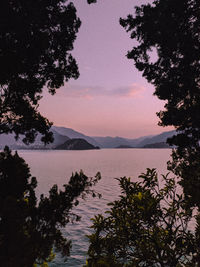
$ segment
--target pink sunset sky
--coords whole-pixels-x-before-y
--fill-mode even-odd
[[[154,87],[147,83],[140,73],[136,69],[132,60],[126,59],[126,54],[134,45],[134,41],[129,38],[129,34],[119,25],[119,17],[126,17],[129,13],[134,14],[134,5],[139,5],[148,1],[134,0],[98,0],[97,4],[88,5],[86,0],[73,0],[82,23],[81,27],[74,45],[73,55],[76,59],[79,67],[80,77],[76,80],[71,80],[58,90],[56,95],[52,96],[45,92],[40,107],[40,112],[56,125],[68,127],[91,136],[120,136],[130,138],[135,138],[141,136],[154,134],[173,129],[171,128],[162,128],[157,125],[158,119],[155,113],[163,109],[164,103],[153,96]]]

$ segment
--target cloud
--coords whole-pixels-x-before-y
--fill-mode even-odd
[[[135,98],[142,95],[142,94],[145,89],[144,87],[138,84],[134,83],[130,85],[118,87],[110,89],[98,86],[90,86],[72,85],[68,83],[67,85],[66,85],[58,91],[58,95],[63,96],[74,98],[83,98],[92,99],[92,98],[101,96],[101,97],[105,96],[109,97],[128,98]]]
[[[60,96],[63,96],[75,98],[93,98],[93,97],[101,95],[101,93],[104,89],[104,88],[96,86],[85,86],[75,85],[67,84],[58,91],[57,91]]]
[[[114,96],[123,97],[134,98],[140,96],[141,96],[142,92],[146,89],[144,87],[138,84],[131,84],[133,85],[119,87],[114,89],[113,91],[112,89],[112,95]]]

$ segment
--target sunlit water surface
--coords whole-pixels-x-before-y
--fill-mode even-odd
[[[103,195],[101,199],[89,197],[86,201],[81,201],[74,211],[76,213],[81,216],[81,221],[70,224],[63,230],[65,236],[72,240],[72,248],[71,255],[67,262],[63,262],[63,259],[58,255],[50,265],[51,267],[64,266],[72,267],[73,266],[77,267],[81,266],[85,263],[88,246],[87,235],[91,233],[90,225],[92,224],[90,219],[99,213],[104,213],[107,208],[107,203],[113,201],[119,196],[120,190],[118,182],[115,178],[123,177],[124,176],[131,177],[133,181],[137,179],[138,176],[148,168],[156,168],[161,175],[167,173],[166,162],[170,159],[171,149],[103,149],[99,150],[79,151],[49,151],[20,151],[19,153],[27,162],[31,169],[31,174],[38,179],[37,195],[43,194],[47,194],[52,185],[58,184],[61,189],[62,185],[67,183],[72,173],[82,169],[87,176],[94,176],[99,170],[101,173],[102,179],[94,189]]]

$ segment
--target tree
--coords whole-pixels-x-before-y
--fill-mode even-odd
[[[36,263],[41,264],[52,259],[52,253],[53,249],[59,252],[65,257],[69,255],[71,244],[62,234],[60,229],[66,226],[70,220],[77,220],[80,218],[71,212],[72,208],[78,204],[78,197],[84,198],[88,194],[95,196],[95,192],[90,188],[97,183],[100,178],[99,172],[94,178],[89,178],[82,172],[73,174],[68,183],[64,185],[64,190],[59,190],[56,184],[49,190],[49,196],[45,196],[41,195],[39,202],[35,195],[35,189],[37,185],[36,177],[31,177],[29,168],[25,161],[16,153],[13,155],[7,146],[0,154],[0,249],[0,257],[1,265],[8,267],[18,266],[29,267]]]
[[[186,197],[190,199],[191,205],[200,205],[198,194],[200,187],[200,148],[199,144],[200,136],[200,124],[199,120],[200,106],[200,62],[200,23],[199,14],[200,8],[199,1],[195,0],[156,0],[151,4],[143,5],[136,8],[136,14],[134,18],[131,14],[125,19],[120,20],[121,25],[131,34],[131,38],[136,39],[138,43],[131,51],[129,51],[127,57],[134,60],[136,68],[143,73],[143,75],[155,88],[155,94],[158,98],[166,101],[165,110],[157,113],[160,119],[160,126],[166,126],[171,125],[175,127],[177,131],[177,135],[167,141],[172,145],[178,146],[173,153],[173,162],[169,166],[181,179]],[[188,187],[189,182],[193,185]]]
[[[38,112],[38,106],[44,85],[52,95],[58,88],[71,78],[78,78],[79,74],[77,64],[71,53],[76,35],[81,24],[80,20],[76,15],[76,10],[73,4],[66,0],[54,0],[50,1],[42,0],[2,0],[0,14],[0,134],[14,132],[17,139],[21,133],[25,135],[23,141],[28,144],[34,141],[38,131],[42,134],[42,142],[47,143],[53,141],[53,136],[49,130],[52,124]],[[84,197],[88,194],[95,196],[95,192],[90,189],[100,178],[99,172],[94,179],[86,177],[82,172],[73,174],[68,185],[64,185],[64,190],[60,191],[56,185],[51,188],[48,197],[41,196],[38,203],[35,194],[37,183],[36,178],[31,177],[28,166],[17,154],[13,155],[7,146],[0,155],[0,257],[1,265],[8,266],[30,267],[35,263],[40,263],[46,266],[44,262],[52,259],[52,249],[56,249],[64,256],[69,255],[71,243],[63,237],[60,229],[65,226],[72,219],[80,219],[70,211],[78,202],[77,197]],[[88,3],[94,3],[96,0],[88,0]]]
[[[46,86],[51,94],[55,93],[56,89],[60,87],[71,78],[77,79],[79,75],[77,64],[71,53],[76,35],[81,24],[81,20],[77,17],[74,5],[67,0],[55,0],[51,1],[37,0],[33,1],[29,0],[4,0],[1,2],[0,17],[0,114],[0,133],[8,133],[15,132],[17,139],[20,134],[26,134],[23,140],[26,144],[33,142],[38,132],[42,134],[42,141],[49,142],[53,140],[52,134],[49,130],[52,124],[37,111],[38,105],[44,85]],[[88,4],[96,1],[88,0]]]
[[[121,194],[118,200],[108,204],[110,207],[105,217],[101,215],[96,216],[93,220],[93,225],[94,233],[89,236],[90,245],[88,252],[89,256],[86,266],[90,267],[123,266],[147,266],[159,266],[163,267],[170,266],[176,267],[187,266],[199,266],[197,254],[198,248],[198,230],[194,233],[189,230],[191,226],[192,217],[192,213],[191,209],[186,209],[183,195],[176,193],[177,185],[174,178],[169,178],[168,175],[163,176],[162,187],[159,184],[158,176],[155,169],[148,169],[145,174],[140,175],[141,182],[131,182],[129,178],[124,177],[119,179],[121,190]]]

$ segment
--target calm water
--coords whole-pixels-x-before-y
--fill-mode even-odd
[[[85,201],[81,201],[81,203],[74,211],[82,217],[81,221],[73,224],[68,224],[66,228],[63,232],[72,242],[73,247],[71,252],[71,256],[66,263],[58,256],[50,266],[55,267],[59,266],[62,267],[66,266],[70,267],[74,266],[78,267],[84,265],[86,258],[86,254],[88,246],[86,235],[90,233],[91,219],[95,214],[102,213],[107,209],[106,204],[116,199],[120,192],[118,182],[113,178],[118,178],[124,176],[130,177],[135,181],[141,172],[145,172],[145,168],[157,168],[158,172],[162,174],[166,174],[166,162],[170,159],[171,149],[100,149],[102,150],[80,151],[20,151],[19,153],[27,162],[31,169],[31,174],[37,177],[38,183],[37,193],[38,195],[42,193],[47,194],[51,186],[57,183],[61,189],[63,184],[67,183],[72,173],[82,169],[87,176],[93,176],[99,171],[101,172],[102,178],[96,188],[97,191],[102,194],[102,199],[97,199],[89,198]]]

